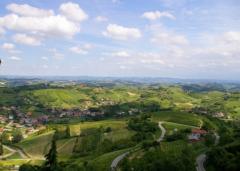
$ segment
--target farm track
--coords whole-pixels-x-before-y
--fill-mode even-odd
[[[197,166],[196,167],[196,171],[206,171],[205,167],[204,166],[204,162],[206,161],[207,157],[208,156],[204,153],[203,153],[199,155],[198,155],[196,159]],[[214,144],[215,146],[218,145],[220,138],[220,137],[216,132],[214,133],[215,137],[215,142]]]
[[[23,159],[30,159],[31,157],[25,152],[20,148],[16,147],[12,147],[4,145],[3,147],[9,150],[10,151],[12,151],[10,153],[3,156],[0,156],[0,159],[3,159],[11,156],[15,153],[18,153],[22,158]]]
[[[118,165],[130,152],[131,151],[128,151],[116,157],[112,162],[110,168],[111,171],[115,171]],[[164,138],[166,133],[166,130],[162,125],[163,122],[159,122],[158,125],[161,130],[161,134],[159,138],[158,137],[157,142],[159,142],[163,141]]]

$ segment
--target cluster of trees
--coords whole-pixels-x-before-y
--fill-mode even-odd
[[[207,167],[209,171],[219,171],[217,170],[226,171],[239,171],[240,169],[240,162],[239,164],[240,156],[240,126],[239,121],[235,121],[235,123],[233,123],[232,129],[228,129],[225,127],[220,127],[221,129],[221,133],[220,142],[219,146],[211,148],[207,155],[208,157],[206,163]]]
[[[150,118],[152,116],[145,114],[143,114],[137,117],[131,118],[128,123],[128,127],[131,131],[132,130],[136,131],[136,133],[133,137],[133,140],[137,142],[148,139],[153,139],[153,136],[155,132],[159,129],[157,123],[151,121]]]
[[[21,130],[17,129],[15,129],[11,132],[4,131],[1,136],[1,140],[3,144],[9,144],[16,143],[20,142],[23,138],[23,136]]]
[[[150,150],[145,153],[143,157],[139,158],[134,158],[134,160],[131,160],[125,159],[122,164],[121,167],[123,171],[137,170],[138,171],[191,171],[195,170],[194,159],[194,155],[193,157],[191,149],[186,147],[186,148],[182,150],[182,152],[178,155],[171,153],[169,153],[164,151],[159,148],[154,150]]]
[[[170,135],[168,135],[166,136],[166,140],[169,142],[178,140],[182,139],[186,139],[187,136],[190,132],[191,134],[191,129],[190,128],[186,128],[186,129],[175,131]]]
[[[240,143],[231,146],[225,147],[218,147],[212,148],[212,149],[207,155],[208,157],[207,162],[207,166],[210,171],[219,171],[217,170],[226,171],[239,171],[240,169],[240,162],[239,164],[240,156],[240,150],[239,152],[240,147]]]

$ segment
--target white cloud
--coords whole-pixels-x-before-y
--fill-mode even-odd
[[[3,47],[1,48],[7,51],[13,50],[15,47],[15,45],[11,43],[5,43],[1,46]]]
[[[31,6],[27,4],[17,4],[13,3],[8,5],[7,6],[6,8],[12,12],[16,14],[18,14],[22,16],[39,17],[46,17],[54,15],[54,12],[51,10],[47,10],[41,9]]]
[[[57,49],[53,48],[54,49],[49,49],[49,50],[52,54],[53,58],[57,60],[61,60],[64,59],[64,54],[60,53]]]
[[[78,4],[70,2],[66,2],[68,3],[61,4],[60,9],[59,7],[60,13],[64,16],[65,16],[70,20],[74,21],[79,22],[86,20],[88,17],[88,15],[82,10]]]
[[[165,64],[165,62],[163,60],[159,59],[149,59],[151,60],[147,59],[149,60],[143,59],[139,60],[142,62],[140,63],[149,64]]]
[[[88,50],[87,52],[86,50],[81,48],[77,46],[75,46],[68,49],[70,50],[70,51],[75,53],[84,55],[88,54]]]
[[[151,40],[152,42],[157,43],[164,45],[186,45],[188,44],[188,40],[185,37],[185,36],[172,33],[173,34],[164,32],[163,33],[159,33],[154,36]]]
[[[223,40],[227,42],[225,43],[240,43],[240,32],[233,31],[229,31],[223,34]]]
[[[3,45],[1,47],[2,49],[9,53],[15,54],[20,53],[22,52],[18,50],[17,51],[14,44],[10,43],[3,43]]]
[[[11,56],[10,59],[13,60],[18,61],[23,60],[19,57],[15,56]]]
[[[119,40],[124,40],[137,39],[141,37],[141,33],[139,29],[135,28],[124,27],[116,24],[109,24],[107,27],[105,32],[103,32],[103,36],[104,35],[111,38]]]
[[[24,34],[16,34],[13,36],[13,40],[17,43],[28,45],[33,46],[37,46],[41,45],[41,42],[38,38]]]
[[[95,21],[100,22],[104,22],[108,21],[108,18],[103,16],[97,16],[95,19]]]
[[[48,65],[44,65],[43,64],[42,68],[46,69],[50,67]]]
[[[141,16],[144,18],[151,20],[155,20],[165,17],[171,19],[175,19],[175,16],[170,13],[166,11],[161,12],[159,11],[148,11],[150,12],[146,12]]]
[[[53,58],[59,60],[60,60],[64,59],[64,54],[57,52],[53,54]]]
[[[122,64],[119,68],[123,70],[127,69],[127,67],[123,65]]]
[[[52,36],[71,38],[76,34],[80,32],[80,25],[81,21],[86,20],[88,17],[86,13],[82,10],[78,4],[73,3],[69,2],[70,3],[65,3],[60,5],[59,10],[61,14],[54,14],[53,10],[49,10],[33,7],[27,4],[20,5],[18,4],[10,4],[5,7],[13,13],[3,15],[5,16],[0,17],[0,35],[4,34],[5,30],[11,30],[25,33],[30,34],[28,33],[33,33],[41,36],[45,38],[48,37],[54,37]]]
[[[48,57],[44,56],[42,56],[41,59],[47,61],[49,60]]]
[[[197,54],[200,55],[209,56],[213,56],[217,55],[221,57],[233,57],[235,58],[239,56],[240,54],[239,43],[240,45],[240,32],[236,31],[230,31],[220,34],[215,34],[207,35],[203,36],[205,41],[204,43],[208,46],[201,48],[197,48],[193,51]]]
[[[129,57],[130,55],[128,52],[124,51],[117,51],[119,52],[115,52],[111,54],[111,56],[118,57]]]
[[[80,46],[74,46],[69,48],[70,51],[74,53],[85,55],[88,54],[88,50],[92,48],[92,45],[90,44],[86,44],[82,45],[82,47]]]
[[[0,26],[0,37],[4,35],[5,34],[5,30]]]
[[[145,64],[151,64],[160,65],[158,64],[162,65],[166,63],[161,55],[156,53],[148,53],[144,52],[146,53],[138,53],[134,56],[138,56],[134,59],[137,61],[140,61],[140,63]]]
[[[0,17],[0,26],[4,27],[10,30],[12,30],[24,32],[31,32],[38,33],[42,35],[50,36],[54,36],[71,37],[80,31],[79,25],[68,20],[64,17],[59,15],[46,17],[38,18],[40,17],[19,17],[18,15],[14,14],[10,14],[3,17]]]

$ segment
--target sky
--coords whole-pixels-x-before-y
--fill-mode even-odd
[[[125,77],[161,77],[207,79],[240,80],[240,0],[234,0],[86,0],[74,0],[70,1],[64,0],[0,0],[0,57],[2,61],[0,68],[0,75],[69,76],[102,76]]]

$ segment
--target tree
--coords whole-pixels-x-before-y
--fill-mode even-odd
[[[71,131],[69,125],[68,125],[66,129],[66,138],[70,138],[71,136]]]
[[[48,153],[45,155],[46,161],[44,164],[43,169],[45,171],[58,171],[57,153],[56,140],[56,134],[54,134],[51,145],[51,147]]]
[[[33,166],[28,164],[24,164],[20,166],[19,171],[38,171],[38,167],[37,166]]]
[[[107,127],[105,131],[107,133],[111,132],[112,130],[112,128],[111,127]]]
[[[205,137],[205,142],[206,146],[210,147],[210,146],[214,145],[215,141],[215,136],[211,134],[207,134]]]
[[[11,134],[5,131],[4,131],[1,136],[1,140],[3,144],[11,144],[12,142],[10,140]]]
[[[13,138],[12,142],[13,141],[15,143],[16,143],[20,142],[23,138],[23,136],[21,131],[16,129],[17,130],[14,130],[12,134]]]

